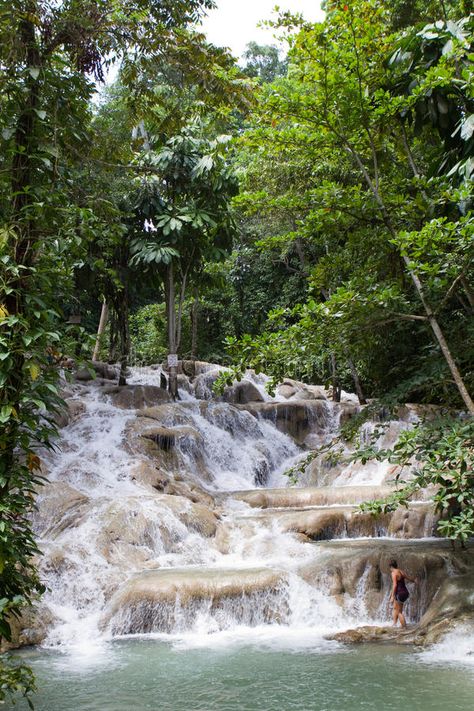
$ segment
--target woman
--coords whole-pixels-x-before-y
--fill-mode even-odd
[[[393,622],[395,627],[399,620],[402,628],[406,628],[406,621],[403,612],[403,606],[409,596],[409,592],[406,587],[405,581],[416,583],[416,579],[411,578],[403,571],[399,569],[396,560],[392,560],[389,564],[391,570],[392,584],[392,590],[390,600],[393,604]]]

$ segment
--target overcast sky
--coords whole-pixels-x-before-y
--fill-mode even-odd
[[[240,58],[248,42],[255,41],[261,44],[269,44],[276,43],[271,29],[257,28],[257,24],[263,20],[267,20],[276,16],[272,11],[277,4],[282,11],[287,10],[302,13],[306,19],[313,21],[322,19],[323,14],[320,8],[320,0],[217,0],[217,9],[210,11],[203,24],[203,30],[214,45],[230,47],[234,56]]]

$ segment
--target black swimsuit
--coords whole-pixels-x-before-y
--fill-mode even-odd
[[[409,592],[406,586],[404,575],[397,581],[395,593],[395,598],[397,602],[402,603],[406,602],[409,596]]]

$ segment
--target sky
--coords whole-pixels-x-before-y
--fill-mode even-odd
[[[259,22],[276,16],[273,10],[277,4],[282,11],[288,10],[302,13],[307,20],[314,21],[322,19],[323,14],[320,8],[320,0],[216,0],[217,8],[209,12],[203,23],[203,31],[207,34],[209,41],[216,45],[229,47],[236,58],[240,58],[248,42],[255,41],[261,44],[277,44],[271,29],[256,28]]]

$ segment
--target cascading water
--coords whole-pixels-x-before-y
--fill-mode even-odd
[[[287,647],[304,648],[321,645],[325,635],[389,617],[388,582],[371,580],[385,553],[383,546],[374,563],[373,546],[353,514],[353,505],[374,494],[373,487],[349,487],[355,481],[344,471],[324,494],[324,503],[311,504],[312,489],[268,489],[288,484],[282,472],[303,457],[304,451],[283,429],[277,417],[292,417],[291,406],[266,396],[260,400],[264,409],[196,398],[192,387],[186,387],[178,403],[162,402],[138,412],[118,406],[100,383],[74,386],[71,401],[76,417],[62,432],[60,451],[44,455],[44,466],[49,482],[39,496],[35,525],[45,555],[40,567],[48,589],[43,601],[49,620],[45,646],[86,650],[114,636],[151,634],[188,648],[258,639]],[[338,424],[340,409],[327,402],[295,408],[313,439],[328,440]],[[161,370],[142,369],[131,374],[131,385],[160,385]],[[383,462],[379,470],[366,472],[361,483],[379,486],[387,473]],[[350,536],[354,553],[333,544],[320,545],[313,541]],[[254,508],[252,495],[271,494],[276,503],[266,509]],[[384,535],[406,537],[406,521],[393,529],[383,529]],[[378,591],[367,605],[366,596],[369,584]],[[420,619],[421,602],[413,607],[412,619]],[[273,420],[267,412],[274,405],[279,408]],[[259,387],[263,384],[254,377],[248,380]],[[315,489],[313,494],[321,499],[323,489]]]

